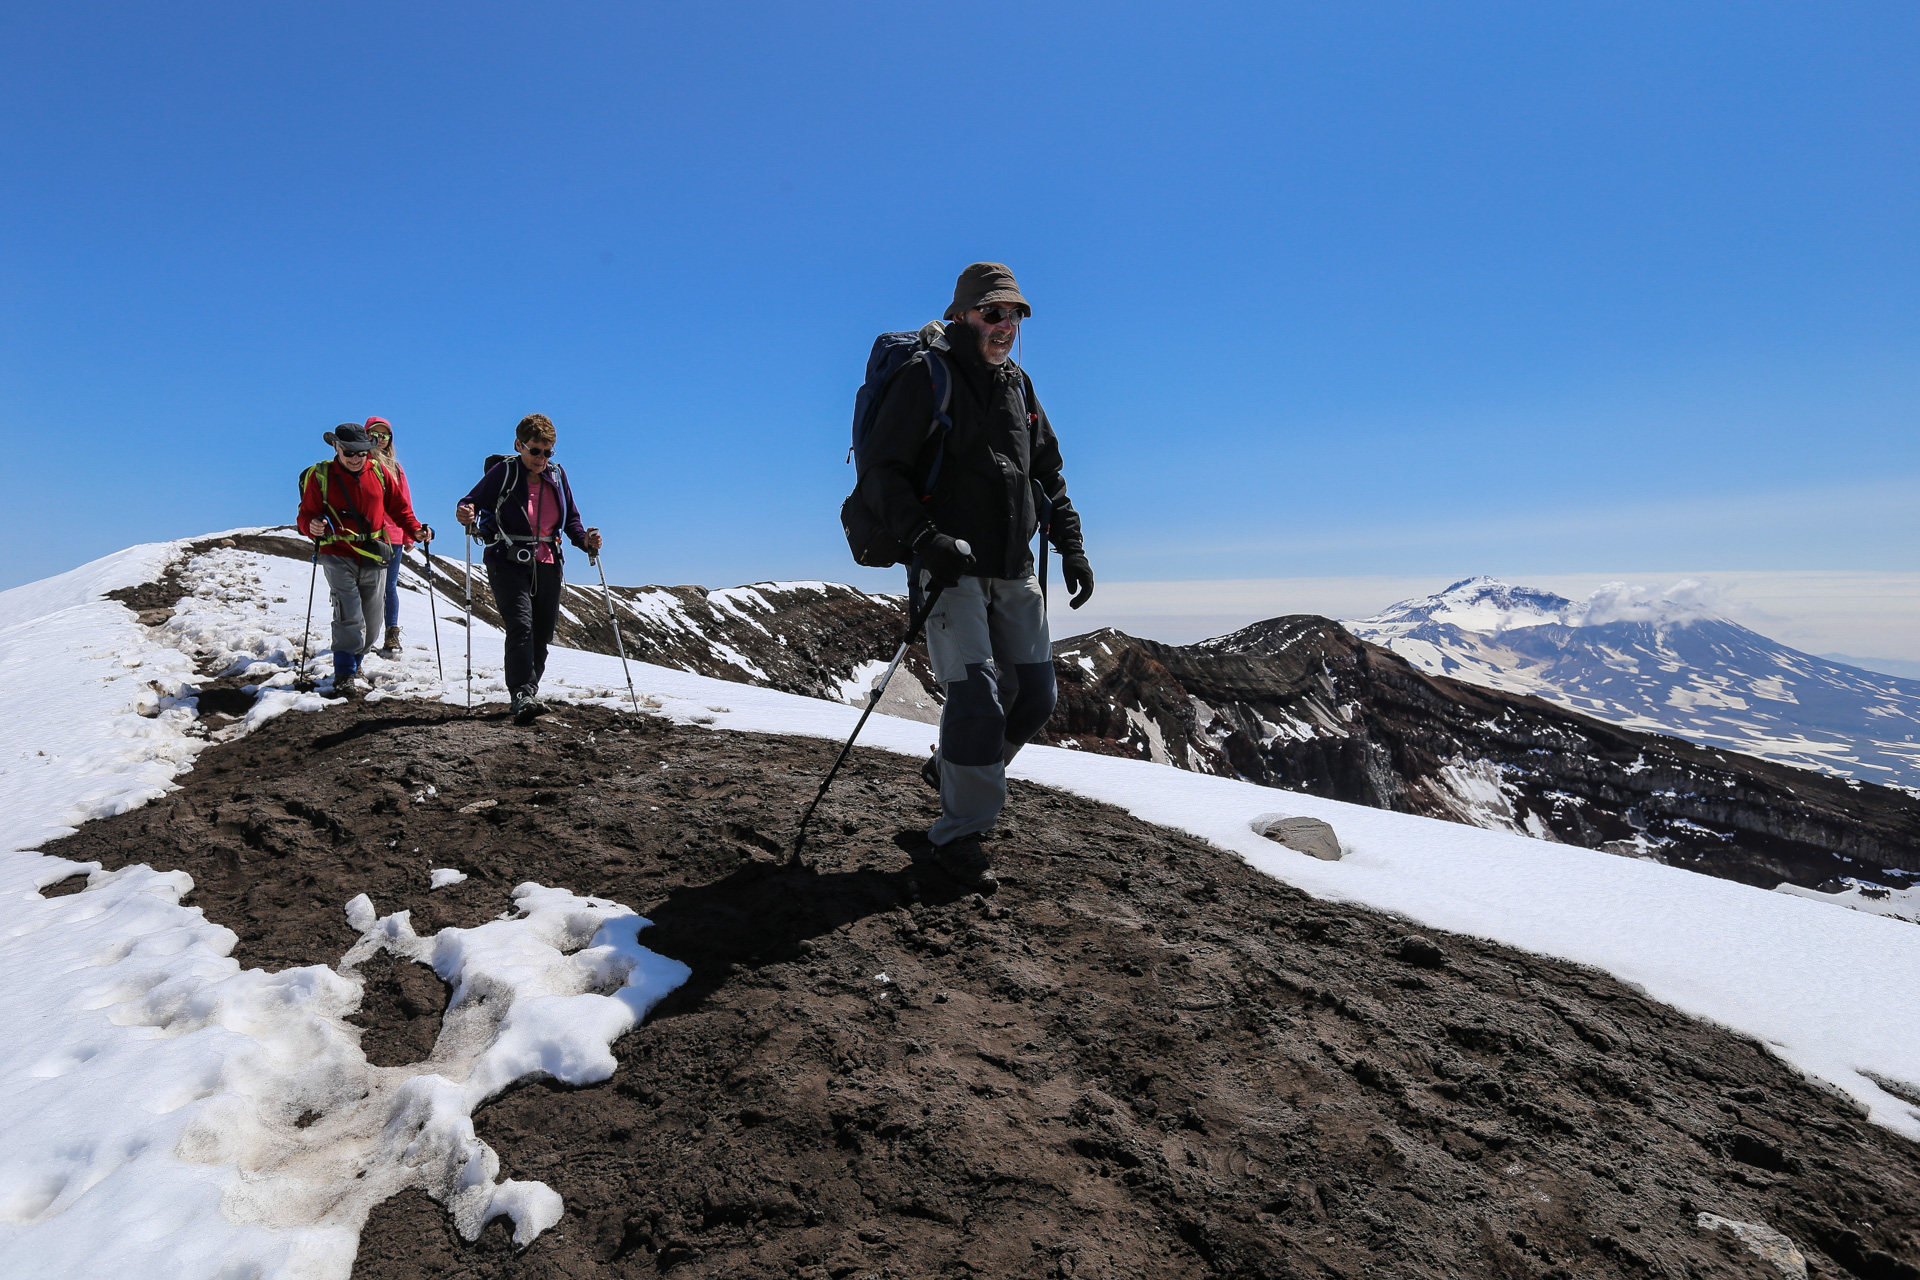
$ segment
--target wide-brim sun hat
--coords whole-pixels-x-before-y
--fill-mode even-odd
[[[339,425],[331,431],[323,433],[323,439],[327,444],[338,447],[343,453],[371,453],[374,447],[367,428],[360,423],[348,422]]]
[[[958,277],[953,300],[945,315],[945,319],[952,320],[972,309],[997,304],[1018,306],[1025,316],[1032,316],[1032,306],[1021,293],[1011,270],[1002,263],[976,262],[965,268]]]

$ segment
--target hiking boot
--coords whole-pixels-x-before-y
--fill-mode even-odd
[[[937,793],[941,790],[941,781],[938,752],[936,748],[927,761],[923,764],[920,770],[920,778]]]
[[[512,711],[514,724],[524,726],[532,724],[537,717],[545,713],[547,708],[534,694],[522,694],[515,697],[512,704]]]
[[[998,889],[998,881],[992,871],[988,857],[977,836],[966,836],[944,844],[931,846],[928,860],[952,881],[965,888],[984,894],[992,894]]]
[[[401,628],[397,626],[390,626],[386,628],[384,641],[379,650],[381,656],[390,660],[400,657],[402,647]]]

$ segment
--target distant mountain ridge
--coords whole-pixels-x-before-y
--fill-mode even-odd
[[[1907,791],[1856,782],[1609,724],[1546,701],[1430,674],[1329,619],[1301,614],[1267,620],[1199,645],[1171,646],[1106,629],[1054,642],[1060,703],[1043,736],[1054,745],[1152,760],[1189,770],[1654,860],[1770,888],[1782,882],[1839,889],[1850,876],[1900,890],[1920,876],[1920,803]]]
[[[1433,595],[1400,602],[1372,617],[1343,623],[1353,633],[1394,652],[1424,671],[1546,701],[1632,729],[1663,734],[1840,776],[1920,789],[1920,682],[1876,673],[1798,651],[1718,616],[1683,589],[1657,598],[1613,588],[1580,603],[1540,590],[1476,576]]]

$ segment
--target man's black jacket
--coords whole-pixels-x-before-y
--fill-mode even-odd
[[[923,501],[926,482],[940,444],[934,421],[936,403],[925,354],[916,356],[895,375],[876,413],[860,487],[865,499],[903,545],[910,546],[928,526],[970,544],[980,575],[1021,579],[1034,571],[1031,543],[1039,522],[1033,481],[1038,481],[1053,506],[1049,539],[1064,555],[1082,552],[1081,522],[1067,495],[1058,442],[1024,372],[1011,360],[994,367],[979,352],[979,332],[962,321],[950,324],[944,357],[952,374],[951,426],[933,493]]]

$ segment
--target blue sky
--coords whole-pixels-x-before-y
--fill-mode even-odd
[[[1021,353],[1059,430],[1102,580],[1582,574],[1619,567],[1887,571],[1920,569],[1920,248],[1920,7],[1901,4],[1011,5],[76,5],[10,9],[0,72],[0,432],[39,463],[4,508],[7,587],[138,541],[291,518],[295,476],[333,423],[378,412],[392,418],[423,515],[439,524],[523,412],[550,413],[586,515],[606,530],[616,580],[721,584],[771,577],[893,582],[851,566],[837,525],[849,407],[872,335],[937,316],[959,267],[981,257],[1011,263],[1036,308]]]

